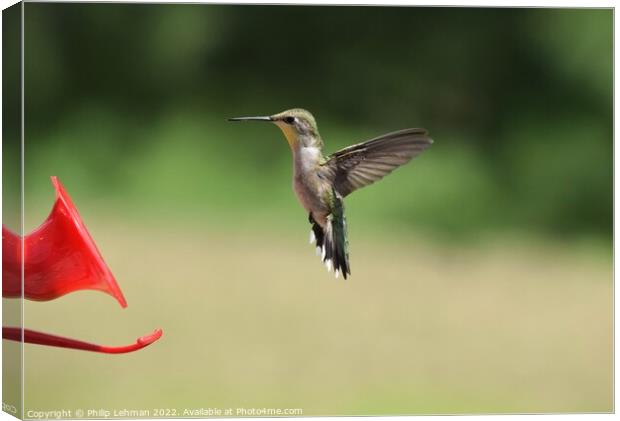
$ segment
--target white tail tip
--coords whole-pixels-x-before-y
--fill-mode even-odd
[[[325,261],[326,269],[327,267],[328,272],[331,272],[333,269],[333,264],[331,260],[332,259],[329,259]]]
[[[340,273],[339,269],[336,269],[335,272],[335,277],[336,279],[339,278]]]
[[[309,242],[310,244],[314,244],[316,240],[316,238],[313,230],[311,230],[310,233]]]

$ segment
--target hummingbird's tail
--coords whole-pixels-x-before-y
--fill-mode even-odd
[[[310,215],[310,221],[312,225],[311,242],[316,241],[317,253],[321,255],[323,261],[329,271],[334,270],[337,278],[341,272],[345,280],[350,273],[350,269],[348,251],[348,243],[346,227],[346,222],[342,200],[340,197],[336,197],[332,213],[328,216],[326,225],[324,230]]]

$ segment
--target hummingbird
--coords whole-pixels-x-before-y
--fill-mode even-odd
[[[347,147],[327,156],[322,155],[324,144],[313,115],[307,110],[296,108],[268,116],[236,117],[228,121],[260,121],[273,123],[281,129],[292,151],[293,163],[293,189],[299,201],[308,214],[308,219],[311,225],[310,244],[315,243],[317,252],[330,273],[333,269],[337,278],[341,272],[345,280],[350,273],[347,230],[343,199],[354,191],[378,181],[398,167],[402,166],[418,155],[434,142],[423,128],[411,128],[393,132]]]

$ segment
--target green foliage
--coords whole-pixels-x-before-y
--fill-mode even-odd
[[[229,116],[272,113],[295,106],[308,108],[315,114],[328,151],[386,132],[407,127],[427,127],[435,140],[434,146],[410,165],[347,200],[347,206],[358,222],[403,229],[418,229],[451,237],[505,229],[557,235],[593,234],[610,240],[612,223],[612,10],[223,6],[191,5],[33,4],[26,5],[26,203],[45,203],[49,198],[48,175],[58,175],[83,201],[132,206],[144,213],[174,210],[181,217],[194,212],[209,220],[226,215],[249,217],[264,214],[280,219],[300,217],[301,212],[290,193],[290,154],[278,130],[267,125],[231,125],[224,120]]]

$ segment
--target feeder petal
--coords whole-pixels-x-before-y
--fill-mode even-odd
[[[115,347],[99,345],[77,340],[27,329],[23,329],[23,341],[27,343],[80,350],[110,354],[129,353],[143,348],[151,344],[161,338],[163,332],[160,328],[156,330],[151,334],[140,337],[134,344]],[[3,327],[2,333],[4,339],[20,342],[22,341],[22,329],[18,327]]]

